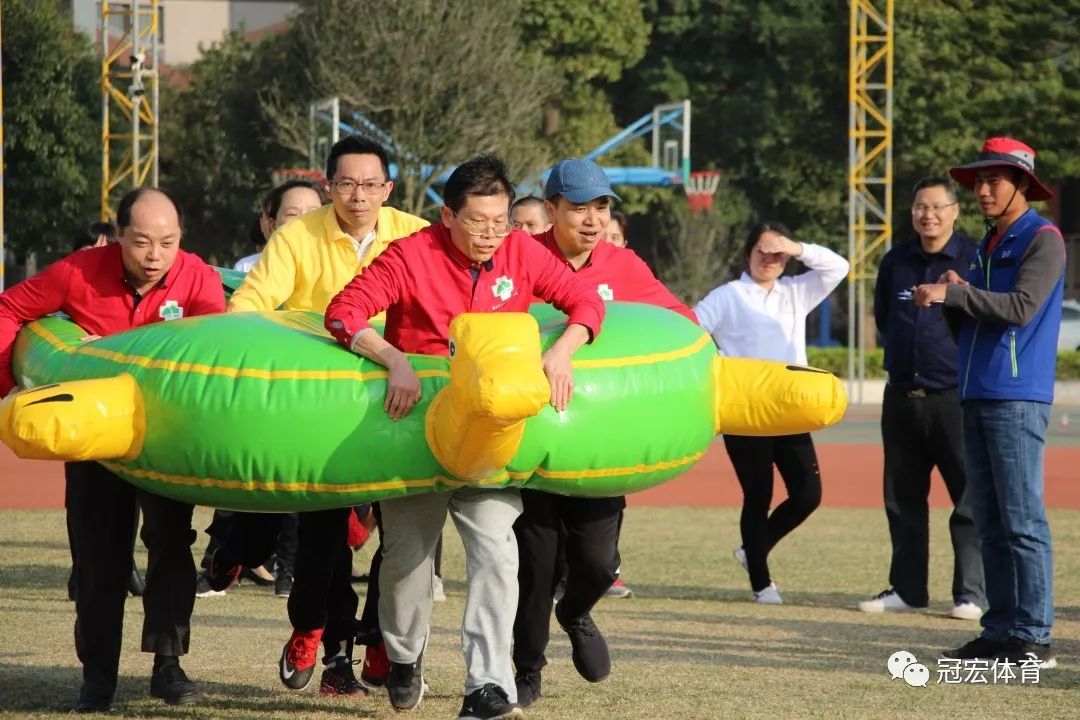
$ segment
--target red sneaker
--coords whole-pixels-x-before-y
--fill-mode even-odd
[[[632,590],[623,583],[619,577],[612,584],[605,593],[605,597],[620,598],[628,598],[633,596]]]
[[[374,687],[381,687],[385,685],[389,676],[391,665],[387,655],[385,645],[382,641],[375,645],[367,645],[361,677],[362,681]]]
[[[357,515],[355,509],[351,509],[348,516],[348,531],[347,544],[351,549],[356,550],[363,546],[370,537],[370,531],[361,522]]]
[[[288,643],[284,646],[279,665],[279,675],[281,680],[286,687],[296,690],[303,690],[308,686],[314,674],[319,646],[323,630],[320,628],[316,630],[306,631],[294,630]]]

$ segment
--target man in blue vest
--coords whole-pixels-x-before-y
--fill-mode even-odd
[[[991,138],[985,142],[978,161],[950,169],[951,176],[961,185],[972,188],[989,226],[965,280],[951,269],[935,283],[916,287],[915,301],[922,308],[939,301],[959,344],[959,373],[968,485],[975,522],[980,536],[988,604],[979,638],[944,654],[952,659],[984,659],[1050,668],[1057,665],[1049,644],[1053,617],[1051,538],[1044,505],[1044,445],[1053,393],[1065,267],[1065,246],[1060,230],[1029,206],[1029,202],[1054,197],[1034,172],[1035,151],[1012,138]]]

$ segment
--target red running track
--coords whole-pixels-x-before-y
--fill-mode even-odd
[[[880,446],[869,444],[830,444],[817,443],[816,447],[823,478],[823,505],[829,507],[881,507],[883,454]],[[736,507],[741,504],[741,493],[722,443],[716,442],[702,460],[686,474],[661,486],[630,496],[630,506],[677,506]],[[63,508],[63,467],[59,462],[19,460],[0,443],[0,509]],[[1048,508],[1080,509],[1080,483],[1075,482],[1076,468],[1080,467],[1080,447],[1051,445],[1046,448],[1046,496]],[[947,507],[951,504],[936,471],[930,498],[931,507]],[[777,479],[776,503],[784,497],[781,483]]]

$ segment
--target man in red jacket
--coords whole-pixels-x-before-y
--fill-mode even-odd
[[[326,313],[326,327],[342,345],[390,369],[384,409],[394,421],[405,416],[420,398],[420,382],[404,353],[449,355],[449,325],[454,316],[464,312],[525,312],[534,293],[564,311],[569,316],[565,332],[543,356],[542,365],[551,386],[551,404],[564,411],[572,395],[571,355],[598,332],[605,312],[601,298],[525,232],[511,229],[509,207],[514,194],[504,161],[488,154],[459,165],[446,184],[440,223],[394,243],[331,302]],[[433,552],[449,511],[465,545],[469,575],[462,635],[467,668],[466,695],[459,718],[488,719],[518,717],[509,649],[517,603],[517,547],[511,527],[521,511],[520,492],[510,489],[466,488],[382,502],[384,549],[380,580],[380,621],[391,669],[387,687],[392,705],[400,711],[415,708],[424,694],[421,664],[431,614]],[[372,330],[367,319],[386,309],[385,340]]]
[[[65,463],[67,513],[77,576],[75,646],[83,668],[83,681],[74,710],[80,713],[109,711],[115,691],[122,637],[124,607],[134,541],[136,501],[145,517],[141,535],[149,554],[145,593],[142,651],[155,653],[150,693],[170,704],[190,703],[198,699],[198,690],[181,669],[178,657],[188,652],[190,615],[193,607],[196,572],[190,547],[196,537],[191,525],[193,506],[136,489],[95,462]],[[5,395],[18,384],[12,373],[12,346],[22,324],[62,310],[88,334],[87,341],[152,323],[225,311],[225,299],[219,275],[195,255],[179,250],[182,214],[175,200],[161,189],[136,189],[121,199],[117,214],[120,242],[77,251],[0,295],[0,395]]]
[[[561,531],[565,531],[566,589],[554,612],[571,641],[573,661],[580,675],[591,682],[600,682],[610,673],[610,657],[606,643],[589,612],[617,578],[620,561],[617,545],[625,499],[621,496],[612,498],[576,498],[523,489],[521,493],[523,512],[514,525],[519,551],[519,602],[514,628],[514,658],[518,703],[527,708],[540,696],[541,670],[546,663],[544,652],[548,642],[553,589],[557,580],[557,552]],[[605,242],[605,233],[610,217],[612,200],[617,198],[603,169],[591,160],[571,159],[559,163],[550,174],[545,190],[545,208],[553,226],[536,238],[558,261],[584,281],[601,299],[642,303],[667,308],[697,323],[694,313],[671,293],[633,251]]]

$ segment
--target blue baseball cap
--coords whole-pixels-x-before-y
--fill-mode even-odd
[[[610,181],[603,169],[596,163],[590,160],[579,158],[570,158],[559,163],[552,169],[545,186],[545,198],[550,199],[558,195],[573,203],[586,203],[601,197],[607,196],[620,199],[611,187]]]

